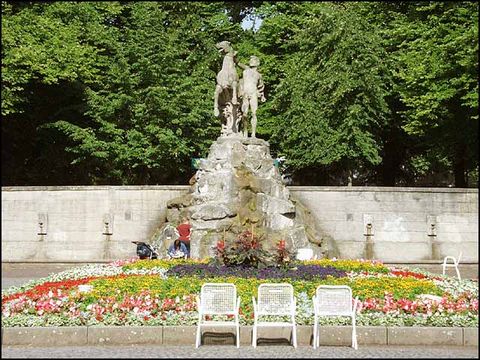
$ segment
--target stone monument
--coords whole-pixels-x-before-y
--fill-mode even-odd
[[[258,99],[265,101],[263,80],[257,68],[261,61],[255,56],[250,57],[249,66],[238,63],[235,52],[230,42],[224,41],[215,45],[224,55],[222,68],[216,78],[217,82],[214,97],[214,115],[221,118],[222,128],[220,136],[210,147],[208,157],[200,160],[189,193],[169,201],[167,205],[166,222],[154,237],[153,241],[159,248],[160,256],[168,246],[160,235],[172,224],[178,223],[181,217],[188,217],[192,226],[191,241],[191,257],[200,258],[213,255],[213,248],[219,240],[232,240],[244,231],[248,230],[263,236],[267,250],[272,249],[279,240],[285,240],[287,245],[293,250],[305,247],[312,248],[318,257],[322,257],[326,250],[325,243],[316,231],[313,219],[306,208],[291,198],[271,155],[268,141],[255,138],[256,128],[256,114]],[[248,137],[247,118],[249,110],[251,111],[251,137]],[[243,70],[243,78],[239,80],[236,70],[236,64]]]

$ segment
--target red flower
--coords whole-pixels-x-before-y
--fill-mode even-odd
[[[223,251],[225,247],[225,241],[223,240],[219,241],[218,241],[216,246],[218,251]]]
[[[48,293],[50,290],[54,294],[58,296],[59,295],[58,290],[65,291],[77,286],[80,285],[86,284],[93,280],[100,279],[123,278],[127,277],[132,275],[121,274],[113,276],[89,277],[81,279],[73,280],[66,280],[54,282],[46,282],[42,284],[37,285],[31,289],[24,292],[21,292],[2,297],[2,303],[24,296],[32,300],[36,300],[43,295]]]
[[[426,276],[422,274],[416,273],[406,270],[391,270],[391,274],[395,275],[396,276],[409,277],[413,277],[418,279],[422,279],[426,278]]]

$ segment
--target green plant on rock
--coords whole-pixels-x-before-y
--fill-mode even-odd
[[[292,258],[293,258],[293,252],[287,248],[285,240],[281,240],[277,243],[276,250],[276,251],[273,257],[273,260],[277,266],[284,267],[286,267],[290,266]]]
[[[215,247],[216,261],[228,266],[240,265],[258,267],[262,267],[267,265],[269,261],[269,256],[268,252],[264,250],[262,245],[263,237],[256,235],[250,231],[246,230],[239,234],[233,243],[228,243],[224,240],[219,241]]]

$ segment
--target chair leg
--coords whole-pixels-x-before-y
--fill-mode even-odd
[[[240,330],[239,325],[237,322],[236,329],[237,333],[236,340],[236,345],[238,349],[240,346]]]
[[[456,264],[455,269],[459,280],[461,280],[461,278],[459,270],[457,265]]]
[[[352,346],[356,351],[358,348],[357,338],[356,329],[356,321],[354,317],[352,317]]]
[[[296,325],[292,326],[292,336],[293,344],[294,348],[297,348],[297,341],[296,330],[296,326],[294,326]]]
[[[313,339],[312,344],[313,342],[313,348],[316,349],[317,347],[317,325],[316,316],[315,319],[313,327]]]
[[[257,345],[257,339],[256,341],[257,335],[257,328],[255,324],[254,323],[252,334],[252,345],[255,349]]]
[[[201,339],[201,331],[200,326],[199,324],[197,328],[196,341],[196,347],[197,349],[200,345]]]

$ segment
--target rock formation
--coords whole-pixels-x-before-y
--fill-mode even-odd
[[[187,216],[192,224],[191,245],[191,257],[200,258],[213,255],[213,248],[219,239],[232,239],[245,230],[250,230],[259,235],[263,235],[265,248],[272,249],[279,240],[286,240],[287,246],[294,250],[303,247],[311,247],[320,259],[325,250],[319,237],[312,226],[313,222],[308,220],[309,212],[303,206],[297,206],[292,199],[270,154],[268,142],[257,138],[247,138],[240,136],[221,136],[211,145],[208,158],[201,160],[189,193],[168,202],[167,207],[166,222],[158,234],[163,234],[170,224],[177,224],[182,216]],[[160,254],[169,244],[161,244],[163,239],[157,235],[155,241],[160,244]]]

